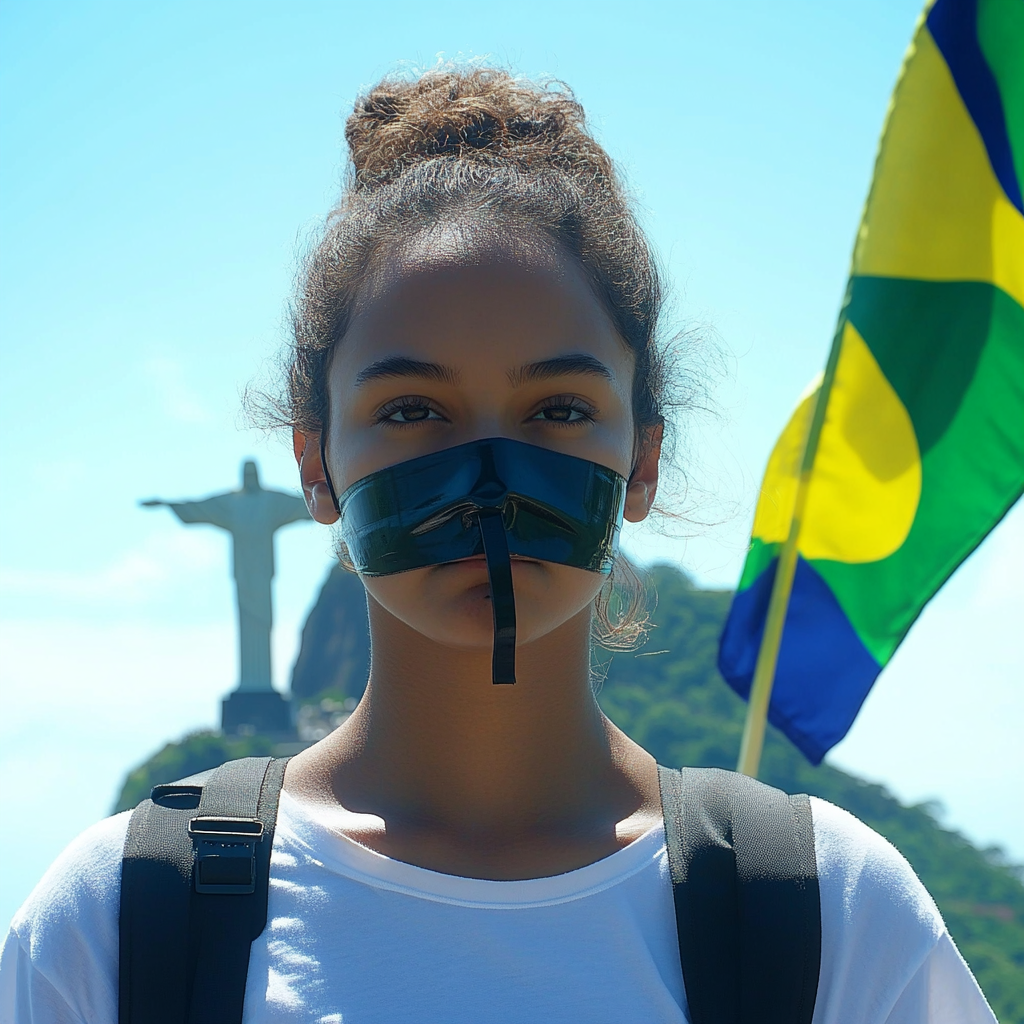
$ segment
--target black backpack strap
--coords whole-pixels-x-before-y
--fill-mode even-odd
[[[266,925],[271,851],[280,791],[287,759],[247,758],[227,763],[209,773],[153,789],[152,798],[139,804],[130,821],[123,859],[120,916],[119,1024],[240,1024],[251,943]]]
[[[659,774],[683,976],[692,1024],[811,1024],[818,984],[821,946],[820,904],[811,810],[807,795],[790,796],[745,776],[718,769],[659,769]]]

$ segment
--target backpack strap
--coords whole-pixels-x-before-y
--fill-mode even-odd
[[[119,1024],[240,1024],[251,943],[265,928],[269,888],[269,867],[280,792],[287,759],[242,758],[181,782],[155,787],[150,800],[143,801],[132,814],[124,849],[120,903]]]
[[[692,1024],[811,1024],[818,984],[821,947],[820,904],[811,810],[807,795],[791,796],[737,773],[716,769],[668,769],[658,766],[683,977]]]

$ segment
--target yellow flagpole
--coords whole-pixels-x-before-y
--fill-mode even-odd
[[[804,443],[790,529],[780,552],[766,617],[765,628],[755,667],[737,766],[737,772],[756,778],[758,773],[763,748],[767,716],[784,626],[797,563],[799,535],[806,504],[810,481],[828,403],[835,377],[846,319],[842,312],[824,373],[815,401],[810,424]],[[848,288],[844,309],[849,300]]]

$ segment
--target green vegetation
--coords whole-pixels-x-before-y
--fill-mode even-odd
[[[844,807],[887,838],[906,856],[938,903],[951,933],[1003,1024],[1024,1024],[1024,889],[1019,868],[1007,864],[999,850],[980,851],[957,833],[941,827],[931,805],[903,806],[880,785],[870,784],[826,764],[813,768],[779,733],[769,730],[760,778],[789,792],[807,792]],[[659,600],[649,641],[639,654],[618,654],[605,661],[606,676],[599,701],[614,721],[666,765],[735,767],[745,706],[724,683],[716,671],[717,640],[731,597],[729,593],[695,589],[679,571],[661,566],[653,571]],[[273,753],[273,742],[262,737],[226,737],[203,731],[168,746],[128,776],[117,809],[133,806],[155,785],[210,768],[230,758]],[[330,681],[330,696],[340,699],[349,694]],[[323,694],[304,694],[306,701],[318,700]]]

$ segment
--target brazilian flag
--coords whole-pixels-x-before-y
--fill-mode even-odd
[[[784,625],[768,717],[816,764],[847,733],[870,688],[930,598],[1024,493],[1024,0],[937,0],[926,9],[907,55],[886,122],[826,378],[830,385],[799,524],[796,571]],[[789,534],[818,383],[801,401],[770,456],[753,527],[751,546],[721,642],[718,667],[737,694],[748,697],[781,547]]]

